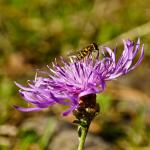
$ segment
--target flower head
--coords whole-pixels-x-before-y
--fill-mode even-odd
[[[23,108],[18,106],[14,106],[19,110],[24,111],[37,111],[50,106],[57,103],[64,105],[69,106],[69,109],[62,114],[67,115],[78,107],[79,101],[81,97],[91,94],[95,94],[103,92],[106,86],[106,81],[111,80],[128,73],[135,68],[140,64],[144,56],[144,45],[140,46],[140,41],[138,38],[137,44],[129,40],[124,41],[124,48],[122,53],[118,60],[116,60],[116,50],[112,50],[108,47],[103,47],[101,51],[100,50],[95,58],[91,55],[79,61],[73,61],[67,62],[61,57],[61,67],[57,62],[53,63],[53,68],[48,67],[50,72],[42,72],[47,75],[47,77],[37,76],[36,75],[35,80],[29,82],[27,87],[21,85],[17,83],[16,84],[20,89],[20,93],[23,98],[29,103],[30,103],[35,107],[29,108]],[[133,66],[133,59],[140,50],[140,56],[136,63]],[[102,58],[100,58],[100,52],[102,52]]]

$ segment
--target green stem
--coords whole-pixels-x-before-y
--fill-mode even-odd
[[[78,150],[83,150],[86,137],[88,131],[88,127],[81,127],[81,136],[79,138],[79,143]]]

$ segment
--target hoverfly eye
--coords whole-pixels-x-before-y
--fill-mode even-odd
[[[95,51],[99,50],[98,45],[96,43],[92,43],[93,45],[94,51]]]

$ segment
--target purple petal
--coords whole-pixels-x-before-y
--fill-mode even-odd
[[[63,113],[63,114],[61,115],[66,116],[72,112],[77,106],[73,106],[75,107],[72,107],[66,111],[64,112]]]
[[[142,45],[141,53],[139,58],[135,65],[131,67],[128,71],[130,71],[134,69],[140,64],[144,57],[144,45]]]
[[[38,111],[39,111],[43,108],[35,108],[37,107],[33,108],[25,108],[14,105],[13,107],[18,110],[25,112]]]
[[[20,84],[16,82],[15,81],[16,87],[17,85],[20,89],[28,91],[35,91],[31,88],[23,86]]]

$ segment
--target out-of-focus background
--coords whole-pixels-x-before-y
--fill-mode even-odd
[[[82,0],[78,1],[74,0],[66,0],[62,1],[56,0],[0,0],[0,150],[75,150],[78,142],[76,130],[76,126],[71,123],[73,119],[71,115],[68,117],[61,117],[61,112],[64,108],[57,106],[38,112],[23,113],[16,110],[12,107],[15,104],[28,107],[18,94],[18,88],[15,86],[14,81],[26,85],[26,81],[34,79],[36,69],[45,70],[47,65],[56,58],[60,56],[66,56],[71,51],[76,50],[93,42],[103,45],[107,45],[113,48],[117,45],[119,54],[122,49],[122,39],[129,38],[135,40],[140,36],[141,42],[145,44],[145,58],[140,66],[129,74],[107,84],[107,90],[102,94],[97,97],[101,107],[101,113],[92,123],[86,144],[86,150],[149,150],[150,148],[150,84],[150,0]]]

